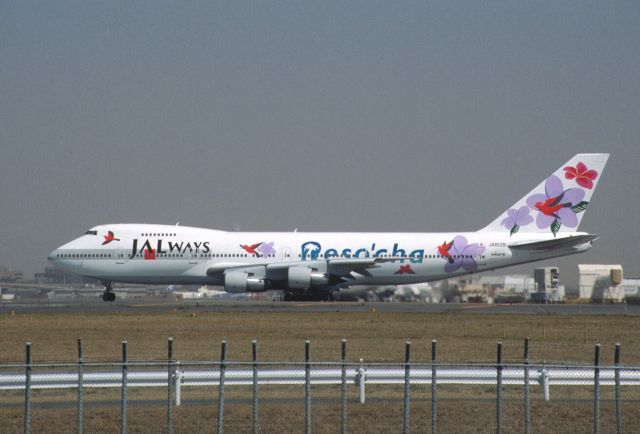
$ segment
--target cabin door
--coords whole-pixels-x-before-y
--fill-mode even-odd
[[[486,258],[489,252],[485,245],[483,243],[479,243],[479,248],[477,249],[477,253],[474,259],[478,265],[486,265]]]
[[[115,256],[116,264],[125,264],[128,259],[128,251],[123,249],[119,249],[115,250]]]
[[[281,258],[280,256],[281,262],[290,262],[292,261],[291,254],[291,249],[288,247],[284,247],[280,249],[281,253]]]

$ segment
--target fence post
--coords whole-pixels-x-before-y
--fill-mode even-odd
[[[310,372],[310,340],[307,338],[305,342],[305,431],[307,434],[311,434],[311,395]]]
[[[360,365],[357,370],[356,376],[356,380],[359,388],[359,403],[363,405],[366,401],[366,371],[363,365],[363,360],[361,357],[360,361]]]
[[[529,383],[530,380],[529,375],[529,339],[530,338],[526,337],[524,343],[524,364],[523,368],[524,372],[524,416],[525,434],[530,434],[531,430],[530,425],[530,406]]]
[[[173,392],[175,381],[175,375],[173,363],[173,338],[169,336],[168,341],[167,368],[167,431],[169,434],[173,434],[174,430],[173,423]]]
[[[253,430],[254,434],[259,434],[259,422],[258,403],[259,405],[258,396],[258,377],[257,354],[257,341],[252,339],[252,358],[253,362],[252,366],[253,370],[253,389],[252,387],[253,395]]]
[[[599,394],[600,378],[600,370],[599,366],[600,362],[600,344],[596,344],[595,348],[594,369],[594,405],[593,426],[593,430],[594,434],[599,434],[600,430],[600,398]]]
[[[180,368],[180,362],[176,360],[175,365],[175,404],[178,408],[181,404],[181,388],[182,376],[182,372]]]
[[[621,403],[621,398],[620,375],[620,343],[616,343],[615,346],[614,362],[615,364],[615,402],[616,424],[616,433],[618,434],[622,433],[622,426]]]
[[[82,339],[78,337],[77,341],[78,357],[78,374],[77,397],[77,434],[83,434],[83,368],[83,352]]]
[[[127,434],[127,394],[128,360],[128,353],[127,340],[122,340],[122,374],[121,397],[121,419],[120,430],[121,434]]]
[[[410,364],[411,342],[406,340],[405,347],[404,379],[403,402],[403,434],[409,434],[410,416]]]
[[[543,388],[543,394],[545,402],[550,400],[549,379],[549,375],[548,371],[544,368],[538,371],[540,375],[539,379],[541,384]]]
[[[346,363],[346,339],[342,339],[341,344],[341,434],[347,434],[347,402]]]
[[[502,343],[500,340],[497,345],[497,362],[496,366],[497,370],[496,393],[496,430],[497,434],[501,434],[501,427],[502,405],[502,372],[503,368],[502,364],[503,358],[502,347]]]
[[[221,354],[219,372],[220,370],[219,381],[218,411],[217,426],[216,434],[223,434],[224,430],[224,388],[225,384],[226,362],[226,339],[223,338],[221,345]]]
[[[31,342],[27,340],[25,349],[26,351],[26,357],[25,380],[25,388],[24,411],[24,433],[29,434],[31,425],[31,385],[32,363]]]
[[[434,338],[432,341],[432,366],[431,389],[431,422],[432,434],[437,434],[437,368],[436,364],[437,358],[437,342]]]

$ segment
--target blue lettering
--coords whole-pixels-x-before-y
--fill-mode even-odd
[[[362,248],[355,251],[357,252],[354,253],[354,257],[358,258],[363,257],[367,258],[369,257],[369,253],[366,248]],[[362,252],[363,254],[364,252],[364,256],[360,256]]]
[[[308,259],[312,260],[316,260],[320,254],[321,248],[321,244],[317,242],[313,241],[309,241],[301,244],[301,260],[305,261]]]
[[[406,255],[406,251],[403,249],[398,249],[398,243],[395,243],[393,247],[392,256],[395,257],[405,257]],[[403,262],[404,262],[404,260],[400,261]]]
[[[424,250],[420,249],[411,252],[409,256],[411,257],[410,263],[421,263],[423,262],[424,254]]]
[[[350,258],[357,258],[382,257],[389,256],[403,258],[399,261],[404,262],[409,259],[411,263],[422,263],[426,257],[424,249],[419,249],[413,250],[408,256],[406,250],[399,247],[399,243],[394,243],[392,249],[382,248],[376,250],[376,243],[372,243],[370,249],[362,247],[357,249],[345,248],[341,250],[334,248],[329,248],[323,251],[320,243],[316,241],[308,241],[300,244],[300,257],[302,261],[311,260],[317,260],[322,257],[328,259],[339,257]],[[170,250],[181,248],[184,250],[191,249],[191,245],[176,245],[170,242],[169,244]],[[202,244],[202,247],[208,248],[207,243],[194,243],[197,251]]]
[[[338,257],[338,253],[336,249],[327,249],[324,254],[324,257],[327,258]]]

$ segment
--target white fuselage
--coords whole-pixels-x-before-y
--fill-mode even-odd
[[[111,282],[123,282],[157,284],[204,284],[223,285],[227,292],[257,292],[272,289],[283,289],[286,295],[310,295],[315,299],[329,299],[325,295],[345,287],[360,285],[399,285],[426,282],[583,252],[589,249],[597,236],[577,231],[609,155],[603,154],[577,154],[485,227],[476,232],[446,233],[351,233],[293,232],[228,232],[188,227],[140,224],[119,224],[96,226],[81,237],[62,246],[51,253],[49,259],[58,265],[78,274],[105,281],[104,301],[114,301]]]
[[[372,285],[405,284],[434,281],[456,276],[582,252],[590,249],[591,243],[540,252],[524,251],[510,248],[508,244],[522,240],[529,242],[553,238],[547,234],[510,235],[506,232],[425,233],[341,233],[307,232],[229,232],[191,227],[139,224],[114,224],[95,227],[82,236],[54,250],[48,259],[62,268],[81,275],[109,282],[160,284],[202,284],[225,285],[224,273],[216,273],[209,270],[230,270],[252,266],[269,268],[274,266],[309,267],[327,273],[325,264],[331,262],[333,267],[340,267],[340,260],[375,258],[390,258],[362,271],[346,269],[347,276],[327,284],[335,289],[352,285]],[[460,244],[444,252],[441,247],[457,237],[458,241],[464,238],[468,247]]]

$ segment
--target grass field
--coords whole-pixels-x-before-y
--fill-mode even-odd
[[[280,313],[202,312],[195,309],[143,314],[115,314],[101,313],[3,314],[0,318],[3,339],[0,348],[0,363],[24,361],[24,341],[32,340],[34,361],[73,361],[77,358],[76,338],[83,338],[85,358],[90,361],[118,361],[121,356],[121,341],[126,338],[129,343],[129,359],[160,360],[166,357],[167,338],[173,336],[175,356],[178,360],[215,360],[219,358],[221,339],[227,339],[228,360],[245,361],[251,358],[251,339],[257,339],[259,359],[263,361],[301,361],[304,357],[304,338],[312,339],[312,359],[318,361],[338,361],[340,354],[340,339],[348,339],[348,360],[355,361],[361,358],[369,362],[397,362],[404,358],[404,340],[412,340],[412,359],[416,361],[430,361],[431,339],[438,339],[438,360],[456,362],[486,362],[495,360],[496,342],[503,340],[506,361],[521,361],[524,337],[530,337],[530,356],[533,361],[592,362],[595,342],[602,343],[602,363],[612,363],[614,343],[621,342],[623,364],[640,364],[640,316],[539,315],[518,315],[396,313],[284,312]]]
[[[161,360],[166,357],[168,336],[174,337],[174,356],[179,360],[219,360],[221,339],[227,339],[228,360],[246,361],[251,359],[251,339],[257,339],[259,359],[263,361],[303,361],[305,337],[312,340],[312,359],[318,361],[338,361],[340,354],[340,339],[348,339],[349,361],[398,362],[403,361],[405,340],[412,340],[412,361],[429,362],[431,355],[431,339],[438,339],[438,360],[452,362],[493,362],[495,358],[497,341],[503,340],[506,361],[521,361],[524,337],[529,337],[531,361],[562,362],[593,362],[595,342],[602,343],[602,364],[612,363],[614,343],[621,342],[623,364],[640,364],[640,316],[495,315],[462,313],[425,314],[415,313],[343,313],[283,312],[279,313],[205,312],[194,308],[147,314],[119,313],[99,313],[3,314],[0,318],[3,339],[0,348],[0,363],[24,361],[24,342],[31,339],[34,362],[73,361],[77,358],[76,339],[82,336],[86,361],[120,361],[121,340],[128,339],[130,360]],[[441,432],[495,432],[495,386],[441,385],[439,391],[438,421]],[[532,388],[533,432],[546,432],[591,431],[592,390],[588,388],[553,387],[551,402],[542,401],[540,386]],[[349,387],[349,431],[378,433],[402,431],[402,387],[398,386],[368,386],[366,404],[357,404],[357,387]],[[263,386],[261,390],[260,416],[262,432],[300,432],[304,425],[304,388],[295,386]],[[60,391],[34,390],[33,395],[33,432],[68,432],[75,424],[75,390]],[[175,409],[176,432],[212,432],[217,418],[217,388],[184,388],[184,405]],[[140,388],[130,390],[129,424],[131,432],[160,432],[166,428],[165,389]],[[86,432],[117,432],[119,428],[119,388],[86,390],[85,428]],[[339,390],[335,386],[313,386],[313,424],[315,432],[338,432],[340,419]],[[238,388],[229,390],[225,410],[225,427],[228,432],[251,432],[250,391]],[[411,432],[427,432],[430,428],[430,389],[416,384],[412,387]],[[2,392],[0,419],[4,421],[0,432],[21,432],[23,391]],[[509,386],[504,389],[504,432],[523,431],[522,387]],[[624,428],[630,432],[640,428],[639,393],[634,389],[624,389]],[[602,428],[608,433],[614,426],[612,387],[602,390]]]

